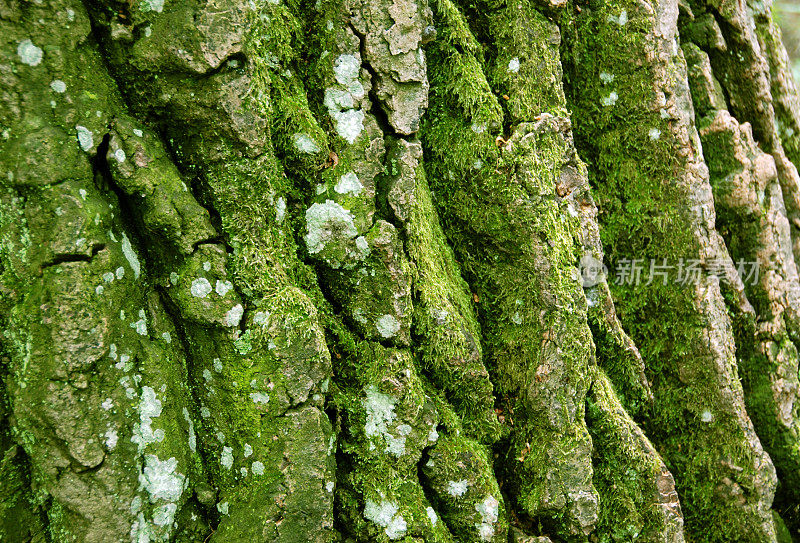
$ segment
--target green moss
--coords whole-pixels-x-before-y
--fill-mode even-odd
[[[698,287],[676,283],[674,273],[666,286],[655,280],[651,285],[611,285],[620,319],[642,352],[655,401],[644,425],[648,435],[657,445],[677,482],[689,535],[699,541],[719,541],[735,538],[757,540],[772,530],[763,505],[771,500],[771,466],[764,463],[764,454],[750,436],[746,419],[731,413],[743,413],[740,402],[729,396],[727,382],[736,383],[736,359],[732,348],[720,353],[709,351],[706,327],[713,326],[712,333],[727,345],[734,343],[719,295],[711,284]],[[700,259],[700,240],[692,237],[700,226],[685,204],[689,191],[678,179],[688,175],[689,166],[665,119],[672,115],[660,108],[653,90],[656,68],[667,76],[664,86],[681,73],[681,66],[654,58],[655,65],[643,62],[655,21],[632,3],[616,2],[576,15],[566,12],[562,27],[573,29],[565,37],[564,53],[569,68],[566,72],[578,147],[587,161],[601,212],[601,235],[611,269],[625,259],[666,260],[676,270],[680,260]],[[731,495],[738,487],[754,494],[743,503]],[[624,9],[629,20],[622,28],[616,21]],[[651,128],[659,130],[657,139],[648,135]]]

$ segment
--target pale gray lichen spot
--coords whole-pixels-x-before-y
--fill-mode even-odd
[[[614,81],[615,77],[613,74],[606,72],[601,72],[599,77],[604,84],[607,84]]]
[[[153,513],[153,523],[158,526],[166,526],[172,524],[177,510],[177,505],[173,503],[167,503],[155,509]]]
[[[125,271],[123,267],[119,266],[115,271],[115,274],[117,279],[122,279],[124,276]]]
[[[212,291],[212,287],[210,282],[204,277],[201,277],[194,280],[191,285],[190,290],[191,294],[195,297],[204,298]]]
[[[143,137],[143,131],[139,129],[133,129],[133,134],[137,136],[138,137]]]
[[[377,320],[376,325],[377,330],[383,338],[390,338],[394,336],[399,332],[401,325],[399,321],[392,315],[388,314],[384,314]]]
[[[487,495],[484,500],[475,505],[475,509],[481,516],[481,522],[476,524],[479,535],[483,541],[491,541],[494,536],[495,530],[494,524],[497,522],[499,515],[499,502],[493,495]]]
[[[226,502],[222,502],[217,504],[217,508],[220,513],[224,515],[228,515],[229,513],[229,504],[226,500]]]
[[[282,223],[285,217],[286,209],[286,203],[284,197],[279,197],[276,202],[275,209],[276,207],[276,223]]]
[[[214,369],[217,373],[221,373],[223,368],[221,360],[218,358],[214,358],[212,362],[213,367]]]
[[[713,419],[713,415],[708,409],[701,411],[700,417],[701,421],[707,423],[711,422]]]
[[[61,80],[53,80],[50,84],[51,89],[55,92],[60,94],[65,92],[67,87],[65,82]]]
[[[220,458],[220,462],[222,466],[226,469],[230,470],[233,464],[233,451],[231,447],[225,446],[222,451]]]
[[[192,452],[196,452],[196,437],[193,420],[191,418],[188,410],[185,406],[182,411],[184,418],[187,423],[188,427],[188,443],[189,447]]]
[[[209,272],[211,269],[211,263],[208,261],[204,261],[203,263],[203,267],[204,271]]]
[[[245,443],[243,449],[244,457],[246,458],[250,457],[253,453],[253,449],[251,445],[249,443]]]
[[[36,66],[41,63],[43,57],[43,53],[42,49],[33,44],[33,43],[29,38],[18,43],[17,53],[22,63],[31,66]]]
[[[269,395],[263,392],[254,392],[249,394],[249,396],[254,403],[266,405],[269,401]]]
[[[399,508],[395,503],[385,500],[379,504],[371,500],[367,500],[364,511],[364,517],[383,528],[387,536],[392,540],[398,539],[404,535],[407,529],[407,524],[402,515],[398,513]]]
[[[211,372],[207,368],[203,370],[202,374],[206,382],[210,382],[212,379],[213,378]]]
[[[436,442],[438,439],[439,435],[435,427],[430,430],[430,431],[427,438],[429,442]]]
[[[292,139],[294,147],[299,151],[303,153],[311,154],[319,152],[321,149],[317,143],[307,135],[301,133],[297,133],[293,135]]]
[[[142,5],[142,11],[154,11],[158,13],[162,12],[164,6],[165,0],[143,0]]]
[[[124,150],[120,148],[121,149],[117,149],[114,153],[114,156],[117,161],[117,162],[121,163],[125,162],[126,158],[126,154]]]
[[[226,313],[223,319],[223,324],[228,327],[234,327],[238,326],[241,320],[244,313],[244,309],[241,304],[237,304],[229,310]]]
[[[262,326],[266,326],[268,324],[268,320],[270,316],[270,312],[259,311],[254,314],[253,320],[253,324],[257,324]]]
[[[176,458],[172,457],[162,462],[156,455],[149,454],[145,456],[145,465],[143,471],[139,476],[139,480],[142,487],[147,490],[151,497],[151,501],[161,499],[167,502],[177,502],[180,498],[185,488],[185,476],[176,472],[178,462]]]
[[[211,414],[209,408],[204,406],[200,408],[201,417],[205,418],[209,418]]]
[[[134,273],[135,278],[139,278],[141,270],[140,263],[136,254],[127,236],[123,232],[122,236],[121,249],[131,268]]]
[[[518,57],[515,57],[509,61],[507,71],[510,73],[518,73],[520,68],[520,62]]]
[[[113,408],[113,402],[112,398],[109,397],[104,400],[101,404],[101,408],[107,411]]]
[[[353,218],[350,212],[337,203],[327,199],[325,203],[315,203],[306,210],[306,219],[307,233],[304,238],[308,248],[309,253],[314,254],[319,253],[325,246],[327,242],[337,238],[353,238],[358,235]]]
[[[139,314],[140,318],[139,320],[134,322],[130,324],[130,327],[136,330],[139,335],[146,336],[148,333],[147,328],[146,317],[144,311],[140,310]]]
[[[438,517],[436,513],[432,507],[428,506],[426,509],[426,513],[433,527],[434,526],[435,527],[438,521]]]
[[[349,54],[342,54],[334,61],[334,75],[338,83],[346,87],[350,88],[354,81],[358,79],[360,72],[360,61],[356,56]]]
[[[335,485],[333,481],[328,481],[326,484],[326,489],[328,493],[332,493],[334,489]]]
[[[252,471],[255,475],[263,475],[265,471],[265,467],[263,463],[257,460],[252,463],[251,467]]]
[[[147,445],[163,441],[165,434],[163,429],[152,429],[153,419],[159,417],[162,412],[162,404],[153,388],[148,386],[143,386],[140,400],[138,408],[140,420],[134,424],[134,429],[131,441],[137,444],[140,454],[143,452]]]
[[[618,95],[616,92],[612,91],[609,95],[602,98],[601,97],[601,102],[603,106],[612,106],[616,103],[618,99]]]
[[[169,332],[163,332],[161,335],[162,339],[168,344],[170,344],[172,340],[171,335]]]
[[[623,9],[618,18],[613,15],[609,14],[606,20],[611,23],[615,23],[620,26],[624,26],[628,21],[628,15],[627,10]]]
[[[363,188],[362,184],[357,176],[354,172],[351,171],[341,176],[334,188],[335,191],[340,194],[351,194],[355,196],[358,196]]]
[[[366,257],[370,252],[370,248],[367,240],[364,236],[360,236],[356,238],[355,243],[356,247],[359,252],[362,259]]]
[[[447,490],[450,495],[454,497],[459,497],[463,496],[466,492],[468,488],[469,484],[468,480],[461,480],[457,481],[449,481],[447,484]]]
[[[92,148],[94,144],[93,137],[93,133],[87,128],[81,125],[77,125],[75,127],[79,144],[82,150],[88,151]]]
[[[486,123],[472,123],[470,128],[474,133],[479,134],[480,134],[486,131],[487,127]]]
[[[171,272],[169,276],[169,278],[170,282],[173,286],[177,284],[179,280],[179,275],[175,272]]]
[[[110,283],[114,281],[115,277],[114,273],[112,272],[108,272],[103,274],[102,278],[106,283]]]
[[[224,297],[233,287],[232,282],[225,280],[217,280],[215,288],[215,291],[219,296]]]
[[[661,133],[660,129],[656,128],[653,128],[649,130],[648,135],[651,141],[655,141],[659,139],[660,139]]]
[[[112,450],[116,447],[118,440],[118,434],[116,430],[112,428],[109,428],[104,435],[106,447],[110,450]]]
[[[338,112],[332,116],[336,122],[336,130],[339,135],[349,143],[353,144],[357,139],[363,130],[363,124],[365,117],[364,112],[360,109],[345,110],[347,111]]]

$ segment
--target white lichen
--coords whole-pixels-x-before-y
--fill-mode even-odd
[[[608,15],[607,20],[609,22],[618,24],[620,26],[624,26],[628,21],[628,17],[627,10],[623,9],[618,18],[612,15]]]
[[[87,128],[81,125],[77,125],[75,127],[79,144],[83,151],[87,151],[91,150],[94,144],[93,139],[93,133]]]
[[[109,397],[104,400],[101,404],[101,408],[107,411],[113,408],[114,404],[112,398]]]
[[[201,298],[205,298],[212,290],[212,285],[205,277],[201,277],[194,280],[191,285],[190,290],[191,294],[195,297]]]
[[[177,505],[173,503],[167,503],[155,509],[153,513],[153,523],[158,526],[167,526],[172,524],[177,510]]]
[[[245,458],[249,457],[253,454],[253,450],[252,446],[248,443],[245,443],[243,449],[243,454]]]
[[[363,188],[362,184],[357,176],[354,172],[350,171],[341,176],[334,188],[335,192],[342,194],[351,194],[355,196],[358,196]]]
[[[407,524],[402,515],[398,513],[399,508],[395,503],[385,500],[379,504],[371,500],[367,500],[364,510],[364,517],[377,525],[384,528],[387,536],[392,540],[398,539],[404,535],[407,529]]]
[[[602,72],[601,71],[600,76],[601,81],[605,84],[607,84],[614,81],[615,77],[613,74],[606,72]]]
[[[263,463],[257,460],[252,463],[251,467],[252,471],[255,475],[263,475],[265,471],[265,467]]]
[[[332,493],[334,489],[335,485],[336,484],[332,481],[328,481],[326,484],[326,489],[328,493]]]
[[[29,38],[18,43],[17,53],[22,63],[31,66],[36,66],[41,63],[43,57],[43,53],[42,49],[33,44],[33,43]]]
[[[303,153],[311,154],[319,152],[321,150],[318,144],[312,139],[308,135],[300,133],[297,133],[293,135],[292,139],[294,147],[299,151]]]
[[[476,524],[479,535],[483,541],[491,541],[494,536],[495,530],[495,524],[498,520],[499,516],[499,502],[493,495],[487,495],[484,500],[475,505],[475,509],[481,516],[481,522]]]
[[[660,139],[661,131],[657,128],[653,128],[649,130],[648,135],[651,141],[655,141],[659,139]]]
[[[182,413],[186,422],[188,426],[188,443],[189,447],[192,452],[196,452],[196,437],[193,420],[191,418],[188,409],[184,406]]]
[[[230,470],[233,464],[233,451],[231,447],[225,446],[222,451],[220,458],[220,463],[225,469]]]
[[[601,98],[601,102],[603,106],[613,106],[616,102],[618,99],[618,95],[616,92],[612,91],[608,96]]]
[[[278,197],[275,207],[276,209],[276,223],[282,223],[285,217],[286,209],[286,203],[284,197]]]
[[[136,254],[133,249],[131,243],[127,237],[123,232],[122,236],[121,249],[131,268],[134,273],[135,278],[139,278],[141,270],[140,263]]]
[[[438,521],[438,517],[436,513],[432,507],[428,506],[426,509],[426,513],[433,527],[434,526],[435,527]]]
[[[248,395],[254,403],[266,405],[269,401],[269,395],[263,392],[253,392]]]
[[[461,480],[457,481],[449,481],[447,484],[447,490],[450,495],[454,497],[459,497],[463,496],[466,492],[468,488],[469,484],[468,480]]]
[[[216,280],[215,291],[218,295],[222,297],[226,295],[233,287],[232,282],[225,280]]]
[[[116,447],[118,440],[118,434],[116,430],[112,428],[109,428],[104,435],[106,447],[110,450],[112,450]]]
[[[507,71],[510,73],[518,73],[520,68],[520,62],[518,57],[515,57],[509,61]]]
[[[140,455],[149,444],[156,443],[163,441],[165,434],[163,429],[152,429],[153,419],[159,417],[162,412],[162,404],[153,388],[148,386],[143,386],[140,401],[138,407],[140,421],[134,423],[133,435],[131,441],[137,444]]]
[[[149,454],[145,456],[145,465],[143,470],[139,477],[140,485],[149,493],[152,502],[159,499],[169,502],[177,502],[180,498],[185,488],[185,476],[176,472],[178,462],[176,458],[172,457],[162,462],[156,455]]]
[[[376,327],[378,331],[383,338],[390,338],[394,336],[399,332],[401,325],[399,321],[392,315],[388,314],[383,314],[376,322]]]
[[[65,92],[67,87],[65,82],[61,80],[55,80],[50,83],[50,85],[51,89],[55,92],[60,94]]]
[[[223,320],[223,324],[228,327],[233,327],[238,326],[241,320],[244,313],[244,309],[241,304],[237,304],[228,311],[226,313]]]
[[[332,240],[345,238],[351,239],[359,235],[350,212],[337,203],[327,199],[325,203],[314,203],[306,210],[306,219],[307,233],[304,237],[309,253],[316,254],[323,250],[326,244]]]
[[[126,158],[126,154],[124,150],[120,148],[121,149],[117,149],[114,153],[114,156],[117,161],[117,162],[121,163],[125,162]]]
[[[142,7],[143,11],[154,11],[158,13],[162,12],[164,6],[165,0],[143,0]]]
[[[331,114],[335,121],[335,127],[338,134],[349,143],[352,144],[357,140],[364,128],[363,124],[365,117],[364,112],[360,109],[353,109]]]

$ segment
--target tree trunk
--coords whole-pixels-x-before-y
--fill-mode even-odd
[[[800,407],[798,381],[800,334],[800,100],[769,2],[645,0],[102,0],[0,0],[0,320],[0,542],[288,542],[800,541]]]

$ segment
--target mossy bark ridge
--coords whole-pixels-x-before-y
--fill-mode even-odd
[[[769,3],[650,0],[577,1],[573,0],[41,0],[0,2],[0,479],[0,540],[12,542],[303,542],[790,541],[800,539],[800,276],[800,99]],[[644,264],[637,282],[614,273],[635,259]],[[756,278],[742,276],[745,262],[758,268]],[[697,271],[689,282],[682,266],[689,261]]]

